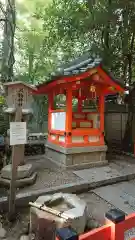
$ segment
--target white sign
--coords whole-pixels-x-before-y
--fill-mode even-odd
[[[26,144],[27,140],[26,124],[26,122],[10,122],[10,145],[15,145]]]
[[[65,131],[66,119],[66,112],[55,112],[57,113],[52,113],[52,117],[51,121],[52,119],[51,126],[52,130],[56,130]]]

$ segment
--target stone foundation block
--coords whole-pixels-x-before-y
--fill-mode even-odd
[[[60,146],[57,146],[51,143],[47,143],[46,148],[46,152],[45,157],[53,164],[50,164],[52,168],[56,168],[57,167],[67,169],[81,169],[99,166],[105,165],[109,162],[106,160],[106,156],[107,146],[86,147],[80,147],[64,148]]]
[[[32,164],[23,164],[25,165],[18,166],[17,173],[17,179],[22,179],[27,178],[31,176],[33,172],[33,169]],[[12,165],[10,164],[11,165],[6,165],[1,171],[1,177],[5,179],[9,179],[9,180],[11,179],[12,169]]]
[[[33,173],[32,174],[32,175],[28,177],[21,179],[17,179],[16,182],[16,186],[20,188],[21,187],[22,187],[34,184],[36,180],[37,176],[37,173],[35,172]],[[5,178],[1,177],[0,180],[0,184],[4,186],[9,188],[10,186],[10,181],[12,180]]]

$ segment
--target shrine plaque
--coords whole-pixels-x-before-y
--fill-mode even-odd
[[[26,144],[27,142],[26,124],[26,122],[10,122],[10,145],[19,145]]]

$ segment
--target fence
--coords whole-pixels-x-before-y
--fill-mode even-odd
[[[118,148],[121,148],[123,137],[124,139],[125,130],[128,117],[128,113],[126,112],[105,112],[105,136],[108,144],[110,145],[114,145]]]
[[[112,209],[106,214],[107,224],[101,227],[88,232],[89,233],[85,233],[79,236],[79,240],[135,240],[135,213],[125,216],[125,213],[121,212],[121,211],[116,209]]]

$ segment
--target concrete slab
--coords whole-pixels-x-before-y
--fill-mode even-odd
[[[99,167],[95,168],[87,169],[76,171],[74,171],[74,175],[75,174],[81,178],[86,181],[95,182],[114,178],[119,177],[123,176],[122,175],[120,172],[115,169],[108,166],[102,166],[104,167]]]
[[[109,164],[110,167],[115,169],[123,174],[128,174],[132,172],[133,173],[135,173],[135,162],[131,162],[133,163],[126,161],[112,161],[114,162]]]
[[[96,194],[103,199],[113,205],[117,208],[123,211],[127,214],[129,214],[135,212],[135,185],[131,182],[122,182],[124,183],[115,184],[110,186],[102,187],[99,188],[92,191],[92,192]]]

